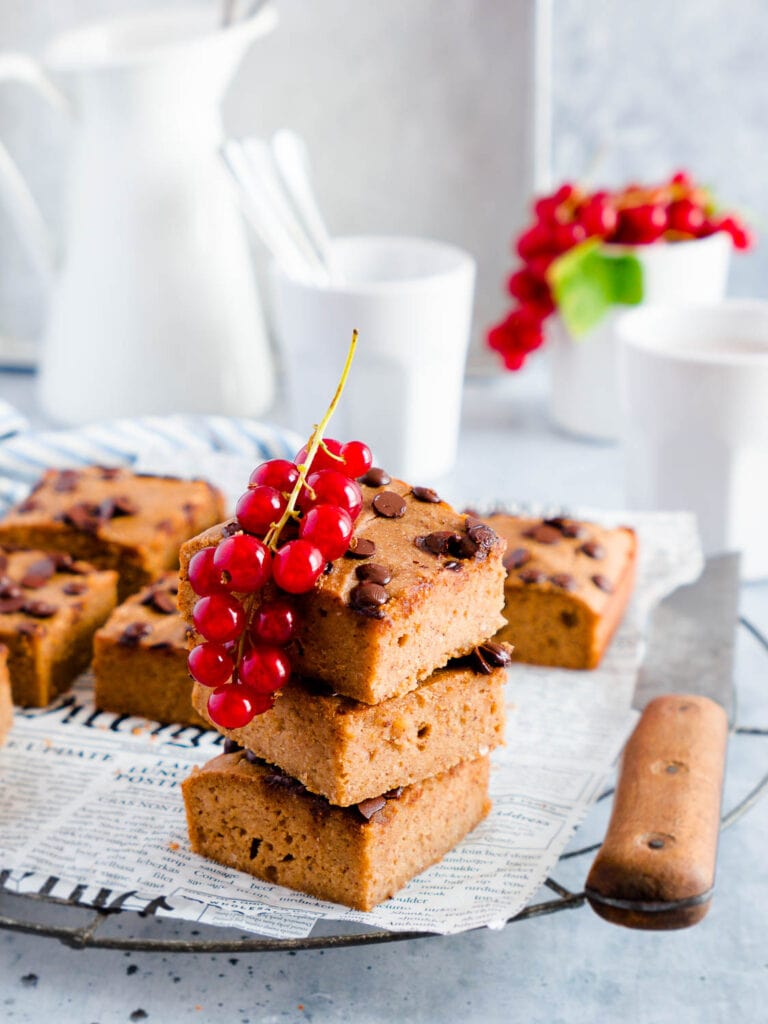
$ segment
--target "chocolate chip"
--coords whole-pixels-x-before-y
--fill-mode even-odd
[[[139,507],[129,496],[120,495],[112,499],[112,511],[111,518],[134,515],[139,512]]]
[[[385,486],[391,483],[391,478],[387,472],[383,469],[378,467],[372,467],[364,476],[360,478],[362,483],[368,486],[375,487]]]
[[[469,527],[467,533],[470,539],[483,551],[490,551],[494,546],[497,540],[497,535],[494,530],[485,524],[481,523]]]
[[[360,559],[371,557],[375,554],[376,546],[374,542],[366,538],[358,537],[353,537],[350,543],[349,550],[345,553],[349,556]]]
[[[36,623],[22,622],[16,626],[16,632],[21,635],[32,636],[45,633],[45,627],[42,626]]]
[[[264,764],[263,759],[262,759],[252,751],[247,748],[244,753],[244,757],[247,762],[254,764]]]
[[[591,577],[592,582],[601,590],[607,593],[612,593],[614,588],[612,582],[605,576],[601,574],[596,574]]]
[[[122,474],[122,470],[118,467],[98,467],[101,479],[106,480],[113,480]]]
[[[158,612],[164,614],[171,614],[177,612],[177,606],[172,596],[167,592],[161,589],[153,589],[141,600],[141,604],[152,608]]]
[[[372,503],[374,511],[380,516],[386,518],[399,518],[405,515],[408,506],[402,496],[392,491],[382,491],[375,496]]]
[[[161,641],[149,645],[149,649],[157,651],[166,650],[171,650],[176,646],[169,641]]]
[[[23,593],[20,587],[7,577],[3,577],[0,581],[0,598],[5,599],[23,599]]]
[[[234,740],[225,736],[223,744],[223,752],[226,754],[230,754],[238,752],[243,749],[241,745]]]
[[[95,533],[104,520],[99,507],[82,501],[61,513],[61,520],[78,530],[88,533]]]
[[[269,788],[282,790],[301,795],[306,794],[308,790],[298,780],[274,767],[274,769],[264,777],[264,782]],[[246,759],[250,752],[246,751]]]
[[[457,542],[461,539],[459,534],[449,531],[436,531],[424,536],[416,537],[414,541],[415,545],[420,549],[431,553],[437,556],[448,554],[452,540]]]
[[[29,566],[26,571],[20,582],[20,586],[31,589],[37,589],[45,585],[52,577],[57,569],[53,558],[46,557],[36,561]]]
[[[507,572],[520,568],[529,562],[532,556],[526,548],[519,547],[507,552],[506,552],[503,558],[503,566]]]
[[[448,549],[450,554],[457,558],[464,559],[479,558],[477,559],[482,560],[486,557],[487,549],[478,544],[469,536],[461,536],[457,535],[449,543]]]
[[[363,582],[369,582],[383,586],[389,583],[392,578],[392,574],[388,568],[378,563],[369,562],[365,564],[357,566],[355,572],[357,579]]]
[[[417,486],[412,488],[412,493],[414,498],[419,501],[427,503],[438,503],[442,500],[437,493],[431,488]]]
[[[450,560],[442,564],[444,568],[451,571],[461,571],[461,562],[454,560]]]
[[[333,570],[334,566],[332,561],[328,561],[325,566],[323,570],[323,574],[327,576],[331,574]]]
[[[64,594],[72,596],[81,595],[87,591],[88,587],[86,583],[73,581],[64,585],[62,589]]]
[[[138,645],[143,637],[147,636],[152,631],[152,627],[148,624],[143,622],[135,622],[128,625],[124,630],[118,642],[121,646],[134,647]]]
[[[36,618],[48,618],[54,615],[57,610],[56,606],[52,603],[40,600],[26,601],[23,607],[24,612]]]
[[[592,559],[603,559],[605,556],[605,549],[600,543],[594,540],[588,540],[582,544],[579,550]]]
[[[399,799],[402,794],[404,786],[399,786],[390,790],[383,794],[384,798],[387,800],[395,799]]]
[[[24,598],[20,596],[21,597],[6,597],[0,598],[0,614],[11,614],[21,611],[25,603]]]
[[[549,545],[557,543],[561,538],[561,533],[559,529],[553,526],[542,523],[531,528],[525,532],[524,536],[529,537],[539,543]]]
[[[486,661],[496,667],[503,667],[511,664],[511,657],[507,648],[503,645],[489,640],[482,644],[476,649],[481,651]]]
[[[477,673],[485,675],[490,675],[493,671],[493,667],[490,662],[486,659],[480,648],[476,648],[472,653],[471,657],[472,669]]]
[[[70,492],[74,491],[80,478],[80,474],[77,470],[61,470],[52,481],[52,486],[54,491],[62,493]]]
[[[354,610],[371,617],[381,618],[384,614],[381,610],[381,606],[389,600],[389,596],[384,586],[371,582],[365,582],[353,587],[349,595],[349,604]]]
[[[30,512],[38,511],[41,507],[40,502],[34,498],[31,497],[26,499],[17,506],[16,511],[21,514],[32,513]]]
[[[578,538],[584,535],[586,531],[584,525],[577,521],[560,516],[543,519],[543,524],[557,529],[564,537],[571,538]]]
[[[368,799],[361,802],[356,805],[357,809],[362,817],[367,821],[370,821],[374,815],[385,807],[387,802],[385,796],[380,796]]]
[[[532,569],[525,569],[518,573],[518,577],[524,584],[534,584],[543,583],[546,579],[546,574],[540,570],[530,568]]]
[[[232,520],[222,526],[221,532],[223,537],[230,537],[242,531],[239,524],[236,520]]]
[[[577,589],[577,583],[573,576],[567,573],[559,573],[549,577],[550,582],[556,586],[567,591],[573,591]]]

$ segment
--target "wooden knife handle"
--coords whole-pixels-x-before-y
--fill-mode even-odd
[[[606,920],[629,927],[656,930],[683,928],[695,924],[706,915],[713,892],[728,725],[724,709],[706,697],[672,694],[649,702],[624,750],[608,832],[587,879],[586,894],[592,908]]]

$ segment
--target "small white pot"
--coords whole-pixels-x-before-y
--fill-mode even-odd
[[[617,324],[630,307],[619,306],[610,311],[599,325],[585,336],[578,339],[572,338],[559,318],[553,316],[547,324],[547,346],[550,352],[551,396],[551,415],[556,425],[571,433],[595,440],[616,441],[621,433],[621,409],[617,371]],[[703,239],[629,247],[641,263],[643,274],[643,299],[641,304],[693,304],[717,302],[725,295],[732,243],[728,235],[721,232]]]
[[[648,307],[625,315],[618,330],[620,392],[624,403],[626,496],[629,509],[688,509],[696,513],[706,554],[741,550],[743,579],[768,579],[768,534],[765,528],[765,502],[768,461],[768,302],[732,300],[713,305]]]

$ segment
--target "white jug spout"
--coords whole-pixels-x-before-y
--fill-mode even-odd
[[[50,231],[28,186],[4,145],[0,142],[0,198],[5,205],[31,260],[42,276],[48,280],[53,277],[59,262],[57,246]],[[53,108],[70,114],[70,102],[53,84],[36,61],[24,54],[11,52],[0,54],[0,81],[11,81],[22,82],[30,86]]]

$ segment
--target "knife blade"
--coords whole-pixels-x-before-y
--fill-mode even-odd
[[[708,912],[713,892],[728,725],[733,716],[733,663],[739,587],[739,556],[732,553],[709,558],[699,580],[674,592],[657,606],[649,624],[647,653],[638,677],[633,705],[644,710],[622,756],[611,818],[606,835],[588,876],[585,893],[592,908],[606,920],[629,927],[653,930],[679,929],[697,923]]]

